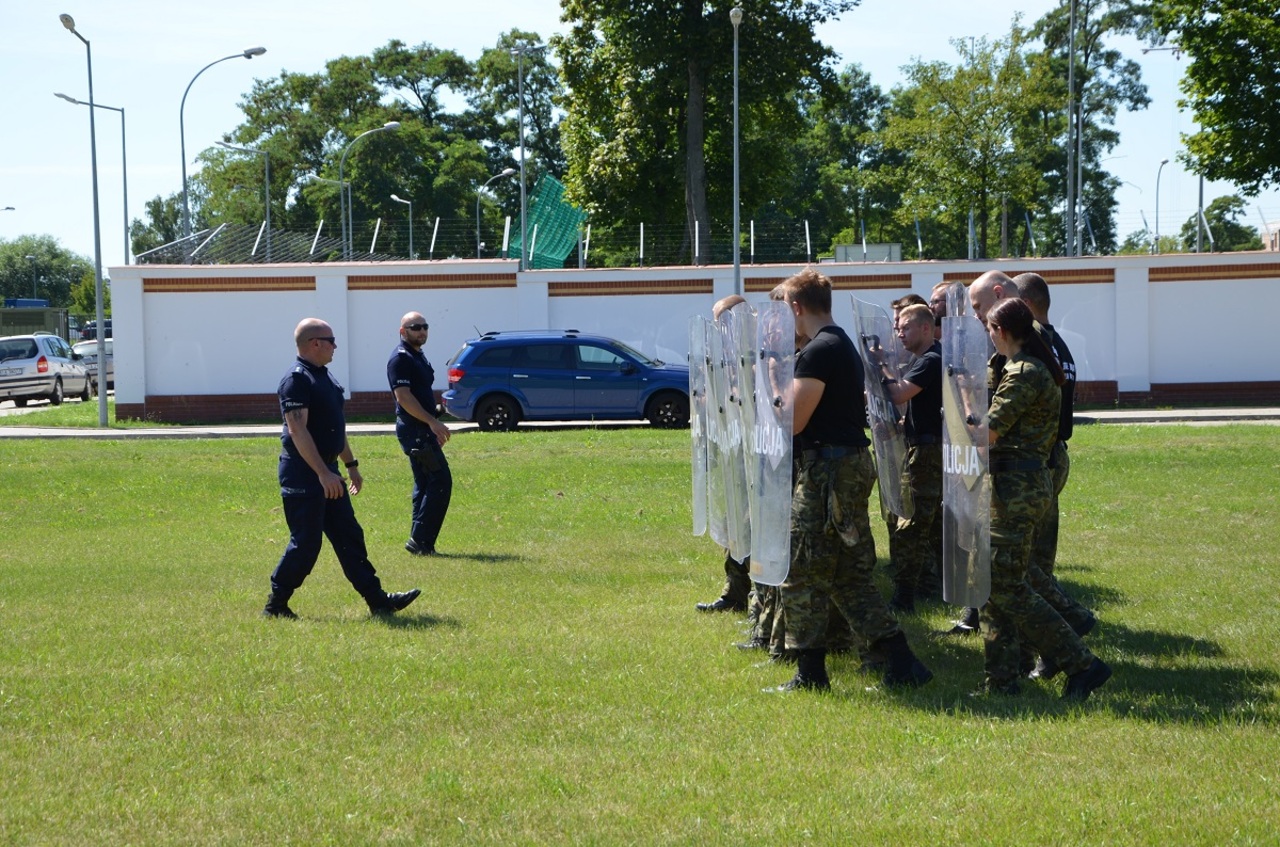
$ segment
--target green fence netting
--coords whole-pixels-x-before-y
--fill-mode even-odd
[[[579,232],[588,215],[563,200],[564,186],[560,181],[546,173],[535,184],[529,204],[527,226],[529,241],[533,251],[529,259],[529,269],[551,269],[562,268],[566,259],[577,246]],[[509,256],[519,256],[521,249],[521,233],[517,230],[511,238]]]

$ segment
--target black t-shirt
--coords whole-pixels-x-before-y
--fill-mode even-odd
[[[343,388],[324,366],[316,366],[299,357],[280,383],[278,393],[282,417],[289,412],[300,409],[307,409],[307,428],[321,457],[331,465],[346,444]],[[318,477],[298,452],[286,422],[282,432],[282,451],[278,470],[282,487],[287,493],[301,493],[321,489]]]
[[[922,389],[909,401],[905,429],[908,442],[925,435],[940,439],[942,432],[942,377],[941,344],[936,340],[927,351],[914,359],[901,379]]]
[[[854,344],[842,328],[832,325],[822,329],[797,355],[794,372],[796,378],[812,378],[824,383],[824,391],[805,428],[798,436],[798,445],[802,450],[821,446],[850,446],[865,447],[870,443],[864,430],[867,421],[863,368]]]
[[[1043,325],[1051,337],[1052,347],[1064,372],[1065,380],[1061,388],[1062,396],[1061,413],[1059,428],[1059,440],[1068,441],[1073,433],[1074,393],[1077,381],[1076,366],[1072,355],[1061,335],[1055,331],[1052,325]]]
[[[393,393],[398,387],[408,387],[412,395],[426,411],[433,412],[437,406],[433,389],[434,377],[434,369],[420,349],[416,351],[401,342],[393,351],[387,363],[387,374],[389,385]],[[402,408],[397,399],[396,406],[397,423],[409,426],[427,429],[427,425],[411,415]]]

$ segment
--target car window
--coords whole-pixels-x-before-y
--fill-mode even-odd
[[[570,365],[568,356],[569,350],[565,344],[538,344],[522,348],[524,352],[523,365],[532,368],[555,368],[568,369]]]
[[[479,353],[474,362],[474,367],[494,367],[499,368],[510,367],[516,359],[519,348],[508,346],[490,348]]]
[[[622,363],[626,361],[623,357],[614,351],[603,347],[592,345],[584,344],[577,347],[580,364],[582,369],[616,371]]]
[[[11,339],[0,343],[0,361],[15,359],[35,358],[37,354],[36,342],[32,339]]]

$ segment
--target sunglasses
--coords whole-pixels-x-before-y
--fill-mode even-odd
[[[420,323],[406,324],[401,328],[414,331],[424,331],[429,329],[429,324],[425,323]]]
[[[323,341],[328,343],[331,345],[336,346],[336,338],[332,336],[325,337],[320,336],[314,337],[309,340],[316,341]]]

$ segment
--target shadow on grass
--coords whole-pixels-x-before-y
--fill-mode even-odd
[[[459,629],[463,627],[462,620],[449,616],[439,616],[428,613],[415,613],[411,611],[405,611],[392,615],[370,615],[370,622],[392,629],[415,630],[430,630],[438,628]]]
[[[1124,655],[1158,658],[1178,657],[1217,658],[1226,654],[1223,648],[1215,641],[1191,635],[1150,630],[1141,630],[1103,621],[1096,632],[1100,635],[1102,643]]]

